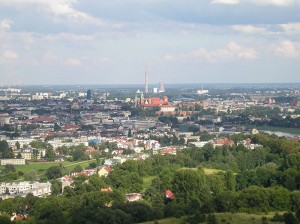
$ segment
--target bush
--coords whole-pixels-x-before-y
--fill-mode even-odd
[[[284,222],[284,218],[283,215],[279,215],[277,212],[271,219],[272,222]]]
[[[292,212],[287,212],[289,213],[285,213],[283,216],[284,218],[284,222],[287,224],[299,224],[299,221],[298,220]]]

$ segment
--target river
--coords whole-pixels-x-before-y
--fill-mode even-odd
[[[275,131],[269,131],[268,131],[265,130],[260,132],[264,132],[270,134],[274,134],[280,137],[286,137],[290,138],[299,137],[300,135],[298,134],[294,134],[285,132]]]

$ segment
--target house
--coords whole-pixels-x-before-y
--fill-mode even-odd
[[[173,199],[174,197],[174,195],[172,191],[168,190],[166,190],[165,195],[166,195],[166,199]]]
[[[133,149],[135,152],[136,153],[140,153],[144,151],[144,148],[142,147],[136,147]]]
[[[108,192],[109,193],[113,191],[110,187],[108,188],[101,188],[100,191],[103,192]]]
[[[127,202],[131,202],[143,200],[142,195],[139,193],[130,193],[125,195],[126,201]]]
[[[124,150],[113,150],[111,154],[114,155],[119,155],[123,154]]]
[[[116,164],[121,164],[127,160],[125,157],[118,157],[114,156],[112,159],[113,163]]]
[[[11,221],[20,221],[27,220],[27,216],[25,215],[24,215],[13,213],[13,215],[11,217]]]
[[[99,177],[103,176],[106,177],[112,170],[113,169],[109,166],[103,166],[98,172]]]
[[[238,142],[237,145],[242,145],[248,149],[253,149],[263,147],[262,145],[258,144],[252,144],[251,140],[249,137],[248,139],[241,141]]]
[[[198,142],[189,142],[188,145],[191,146],[199,147],[200,148],[209,143],[208,141],[202,141]]]
[[[233,146],[235,145],[235,142],[233,140],[226,138],[217,138],[219,139],[214,139],[213,141],[213,145],[214,147],[226,145]]]
[[[68,131],[75,131],[81,128],[80,127],[79,125],[65,125],[63,128],[63,130]]]
[[[159,153],[160,155],[164,155],[169,154],[176,155],[177,153],[175,148],[165,148],[167,149],[163,149],[159,151]]]

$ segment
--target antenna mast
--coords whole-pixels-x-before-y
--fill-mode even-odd
[[[148,93],[149,92],[148,87],[148,75],[147,66],[145,66],[145,93]]]

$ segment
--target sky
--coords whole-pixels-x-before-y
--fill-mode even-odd
[[[147,67],[149,83],[277,83],[300,83],[300,0],[108,0],[0,0],[0,85],[24,85],[109,84],[144,84],[145,67]]]

